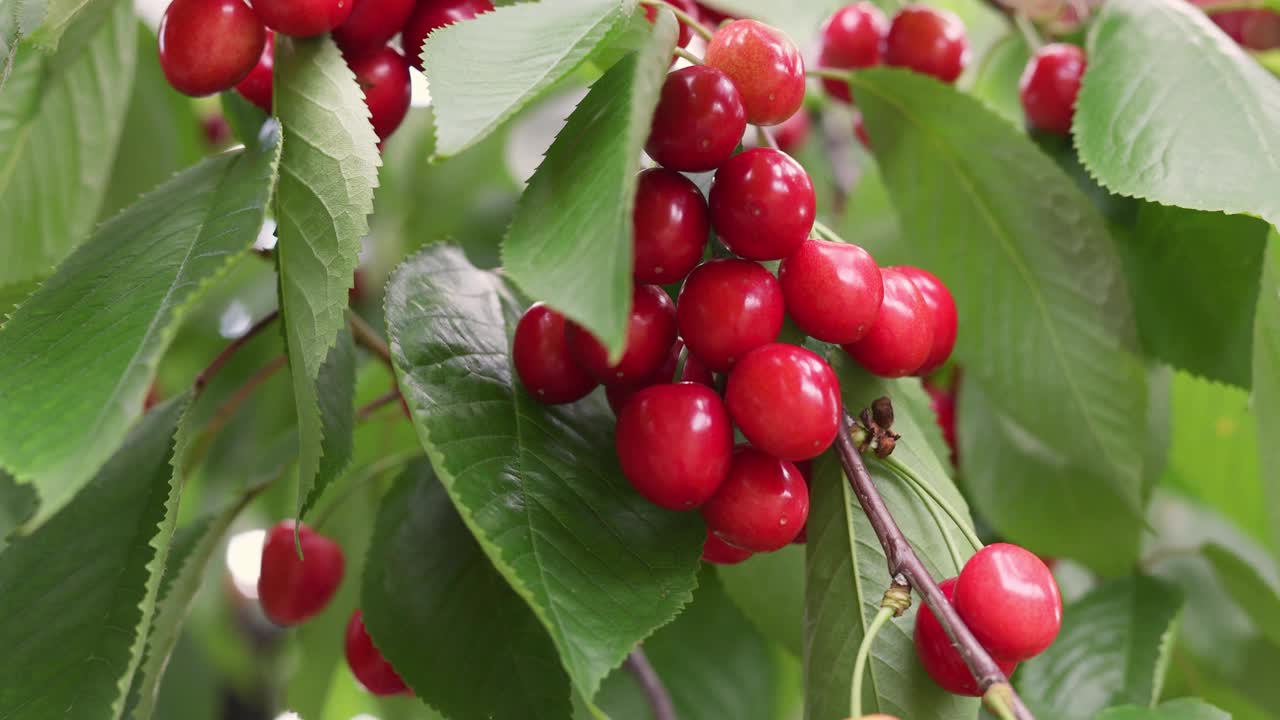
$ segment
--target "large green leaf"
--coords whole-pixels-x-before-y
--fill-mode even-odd
[[[1016,125],[1024,123],[1024,113],[1018,90],[1020,78],[1030,56],[1026,43],[1022,36],[1016,33],[1005,36],[979,60],[969,92],[985,101],[993,110]]]
[[[676,22],[669,13],[663,13],[640,49],[624,58],[599,79],[572,114],[528,184],[503,247],[504,268],[518,287],[582,324],[599,338],[615,356],[622,354],[632,293],[632,215],[637,172],[658,94],[667,72],[676,37]]]
[[[109,4],[106,0],[21,0],[32,7],[24,9],[24,13],[30,13],[33,17],[38,13],[43,13],[41,24],[29,33],[30,41],[43,50],[49,52],[59,48],[64,34],[74,33],[74,23],[85,17],[102,12],[102,6]]]
[[[705,530],[695,515],[662,511],[641,498],[621,475],[614,449],[610,414],[597,396],[569,406],[542,406],[516,385],[508,354],[510,338],[523,305],[497,274],[476,270],[455,246],[431,245],[402,265],[392,277],[385,302],[393,362],[422,443],[463,519],[499,571],[532,608],[549,631],[575,687],[590,701],[600,682],[639,641],[670,620],[689,599]]]
[[[214,157],[180,174],[102,226],[85,244],[78,248],[0,330],[0,428],[0,462],[21,482],[34,483],[42,504],[29,526],[37,526],[70,500],[116,448],[142,410],[143,401],[159,359],[171,341],[178,322],[206,285],[221,275],[253,243],[262,222],[276,172],[280,149],[278,132],[271,132],[261,147]]]
[[[725,592],[745,616],[769,639],[797,657],[803,657],[805,570],[805,552],[803,546],[794,545],[772,553],[759,554],[740,564],[718,566],[720,580]]]
[[[1231,720],[1231,715],[1196,698],[1182,698],[1153,707],[1137,706],[1133,705],[1110,708],[1097,716],[1097,720]]]
[[[1092,27],[1088,44],[1089,61],[1074,122],[1077,149],[1088,171],[1113,192],[1193,209],[1255,214],[1280,224],[1280,196],[1272,190],[1280,184],[1280,85],[1195,6],[1180,0],[1118,0],[1106,3]]]
[[[1158,700],[1174,632],[1174,622],[1183,603],[1177,588],[1147,576],[1135,576],[1108,582],[1065,608],[1062,626],[1058,637],[1046,652],[1022,664],[1016,676],[1017,687],[1032,708],[1043,708],[1048,715],[1065,720],[1092,720],[1103,708],[1126,703],[1149,705]]]
[[[1276,576],[1276,568],[1273,562],[1252,563],[1225,546],[1217,544],[1210,544],[1201,550],[1213,567],[1222,585],[1248,615],[1264,636],[1280,648],[1280,580]]]
[[[1268,241],[1255,320],[1255,331],[1253,349],[1253,408],[1256,414],[1259,437],[1268,438],[1280,437],[1280,233],[1273,231]],[[1270,535],[1270,546],[1280,554],[1280,442],[1262,442],[1258,446]]]

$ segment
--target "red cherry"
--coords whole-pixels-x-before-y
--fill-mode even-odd
[[[955,394],[926,381],[924,387],[930,398],[930,406],[934,413],[936,421],[950,450],[950,455],[953,466],[958,466],[958,454],[955,427]]]
[[[767,126],[779,124],[800,109],[805,93],[805,70],[801,53],[793,41],[782,31],[758,21],[744,19],[731,22],[715,31],[705,53],[705,64],[725,72],[741,93],[748,123]]]
[[[781,259],[789,254],[809,236],[815,218],[816,198],[811,180],[800,164],[783,152],[769,148],[752,148],[730,158],[716,171],[709,196],[709,202],[712,224],[717,234],[729,249],[739,256],[754,260]]]
[[[809,494],[803,475],[791,462],[774,457],[749,446],[741,446],[735,450],[728,476],[713,496],[700,510],[708,526],[720,539],[732,546],[755,552],[771,552],[790,544],[804,526],[809,511]]]
[[[908,277],[920,292],[926,306],[933,337],[929,355],[922,367],[917,370],[916,374],[927,375],[942,367],[950,356],[956,341],[958,326],[958,313],[953,297],[941,280],[928,271],[912,266],[900,266],[893,269]]]
[[[712,8],[701,2],[696,2],[699,11],[699,15],[703,23],[710,26],[713,29],[718,28],[721,24],[736,19],[734,16],[719,10]]]
[[[290,519],[277,524],[268,531],[263,547],[258,587],[259,601],[264,612],[275,624],[284,626],[298,624],[314,616],[324,609],[340,585],[344,571],[344,557],[341,547],[334,541],[317,533],[304,524],[297,529],[303,557],[298,555],[294,540],[295,523]]]
[[[748,352],[777,338],[784,321],[784,300],[780,283],[768,271],[757,263],[736,259],[720,259],[703,263],[690,274],[683,285],[677,304],[677,317],[680,333],[691,352],[714,371],[724,372]]]
[[[542,303],[535,303],[522,315],[515,329],[512,354],[514,366],[522,384],[531,395],[543,403],[558,404],[573,402],[589,394],[597,385],[596,380],[571,356],[565,336],[566,324],[564,316]]]
[[[753,555],[751,551],[744,550],[728,545],[717,537],[708,528],[701,559],[705,562],[717,564],[737,564],[747,559]]]
[[[670,4],[696,20],[699,16],[697,5],[693,0],[665,0]],[[692,37],[692,29],[682,21],[679,25],[678,46],[683,48],[687,46]],[[657,5],[646,5],[643,12],[650,23],[655,22],[657,15]]]
[[[1261,9],[1245,9],[1213,13],[1208,17],[1239,45],[1252,50],[1263,51],[1280,47],[1280,14],[1262,7]],[[1213,0],[1192,0],[1193,4],[1201,6],[1214,4]]]
[[[881,64],[881,49],[890,24],[882,11],[874,5],[864,0],[839,9],[824,22],[821,31],[821,46],[818,64],[825,67],[842,69],[863,68]],[[848,83],[831,79],[823,79],[823,85],[830,96],[851,104],[852,99]]]
[[[333,31],[333,38],[345,53],[356,55],[374,51],[386,45],[388,41],[400,31],[415,8],[415,0],[353,0],[353,8],[348,19]]]
[[[914,641],[917,654],[927,674],[943,689],[956,695],[981,696],[978,684],[932,611],[922,603],[915,618]],[[958,578],[950,578],[938,584],[948,602],[952,602]],[[994,659],[1003,673],[1008,677],[1016,668],[1017,662]]]
[[[778,276],[786,302],[787,312],[803,331],[818,340],[839,344],[855,342],[863,337],[877,317],[884,294],[880,270],[871,255],[857,245],[810,239],[805,241],[780,264]]]
[[[827,449],[833,441],[840,424],[841,401],[838,381],[834,372],[821,357],[802,347],[774,343],[755,349],[739,360],[728,376],[725,401],[734,422],[751,444],[762,451],[783,459],[795,461],[814,457]]]
[[[655,374],[641,383],[633,386],[623,385],[606,386],[606,398],[615,415],[619,414],[629,398],[644,387],[675,382],[693,382],[715,388],[714,376],[709,369],[691,354],[685,352],[685,364],[678,379],[674,379],[680,356],[685,346],[681,339],[677,339],[667,359]]]
[[[924,297],[907,275],[895,268],[883,268],[881,272],[883,287],[883,298],[878,315],[866,334],[860,341],[842,347],[869,372],[885,377],[901,377],[913,374],[928,360],[933,346],[933,333],[929,310]]]
[[[643,283],[668,284],[682,280],[702,259],[709,234],[709,220],[707,206],[701,192],[693,182],[679,173],[661,168],[654,168],[640,172],[633,215],[634,260],[633,277]]]
[[[272,114],[273,100],[273,61],[275,33],[268,31],[265,44],[257,63],[244,79],[234,86],[235,91],[268,114]]]
[[[867,151],[872,151],[871,140],[865,128],[864,120],[861,112],[855,112],[854,119],[854,132],[856,137]]]
[[[348,59],[348,64],[364,94],[366,104],[369,109],[373,128],[379,139],[384,140],[397,129],[408,112],[411,96],[411,84],[408,64],[403,56],[391,47],[386,46],[370,53]]]
[[[807,490],[811,492],[812,480],[812,471],[813,459],[794,461],[795,467],[799,470],[804,480]],[[792,544],[797,544],[802,545],[807,543],[807,519],[805,525],[792,541]]]
[[[254,9],[265,25],[273,30],[295,37],[311,37],[331,31],[347,20],[352,13],[354,0],[254,0]]]
[[[885,41],[884,58],[886,64],[909,68],[920,73],[931,75],[945,82],[952,83],[957,79],[968,62],[969,50],[964,25],[958,17],[949,11],[913,4],[899,11],[893,19]]]
[[[435,29],[473,18],[477,15],[494,10],[491,0],[418,0],[417,6],[402,29],[402,46],[411,64],[421,70],[423,66],[421,55],[426,37]]]
[[[348,664],[354,676],[371,694],[384,696],[408,693],[408,688],[391,665],[374,645],[364,625],[361,610],[356,609],[347,626],[345,638],[345,653]]]
[[[807,140],[811,130],[811,121],[807,112],[800,111],[796,113],[775,128],[774,133],[774,139],[781,151],[792,155],[802,147]]]
[[[686,383],[652,385],[639,391],[627,402],[618,418],[616,429],[616,448],[623,473],[639,493],[655,504],[671,510],[688,510],[706,502],[726,478],[730,466],[733,442],[732,425],[721,400],[714,390],[700,384]]]
[[[247,76],[258,61],[266,41],[266,31],[255,12],[241,0],[175,0],[165,11],[158,32],[158,50],[161,67],[170,85],[180,92],[192,96],[204,96],[230,89]]]
[[[1051,133],[1070,134],[1075,105],[1086,63],[1084,51],[1075,45],[1055,43],[1040,47],[1028,62],[1020,79],[1019,86],[1020,99],[1029,124],[1034,127]]]
[[[1062,603],[1059,589],[1051,571],[1039,557],[1024,548],[1006,543],[996,543],[983,548],[967,561],[956,582],[954,606],[975,636],[992,655],[1008,661],[1019,661],[1033,657],[1047,648],[1057,636],[1061,625]]]
[[[609,364],[607,348],[587,331],[570,322],[567,336],[570,350],[579,363],[598,381],[608,385],[616,384],[631,385],[642,384],[656,372],[667,358],[677,334],[676,329],[675,306],[662,288],[652,285],[637,285],[634,290],[624,355],[616,364]]]
[[[645,149],[648,155],[666,168],[680,171],[701,172],[715,169],[731,156],[745,132],[746,118],[741,95],[728,76],[716,69],[701,64],[676,70],[668,75],[661,90]]]
[[[224,116],[219,111],[205,117],[201,121],[201,126],[205,139],[210,146],[216,148],[228,143],[231,138],[231,127]]]

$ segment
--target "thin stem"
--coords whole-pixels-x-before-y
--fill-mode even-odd
[[[676,720],[676,715],[671,698],[662,682],[641,648],[637,647],[626,659],[625,666],[633,675],[642,687],[653,713],[655,720]]]
[[[768,128],[761,126],[756,126],[757,135],[760,146],[770,148],[776,150],[780,149],[776,139]]]
[[[358,422],[366,419],[376,411],[385,406],[393,403],[400,399],[401,394],[397,386],[387,393],[371,401],[357,410],[355,416]]]
[[[892,456],[881,459],[881,463],[888,467],[906,482],[933,500],[949,517],[954,524],[959,528],[975,551],[983,549],[984,545],[973,530],[966,524],[962,515],[936,488],[925,482],[908,467]]]
[[[641,0],[641,4],[670,10],[680,22],[687,26],[705,40],[710,41],[713,35],[712,31],[705,26],[697,19],[689,15],[678,8],[666,2],[659,0]]]
[[[872,645],[881,628],[895,615],[895,609],[891,607],[881,607],[863,637],[856,656],[852,679],[851,700],[852,717],[859,718],[863,716],[862,707],[862,681]]]
[[[957,570],[964,567],[964,559],[951,536],[944,518],[936,503],[931,500],[918,485],[904,479],[907,486],[928,511],[943,538],[944,542]]]
[[[1018,12],[1013,15],[1013,22],[1023,36],[1024,40],[1028,47],[1033,53],[1041,48],[1044,43],[1030,18],[1024,13]]]
[[[189,456],[183,468],[184,473],[190,470],[208,450],[216,436],[257,388],[269,379],[279,370],[287,364],[288,356],[281,354],[261,368],[216,409],[211,420],[201,433],[200,437]]]
[[[222,367],[232,358],[234,354],[279,317],[279,310],[274,310],[252,326],[241,336],[233,340],[214,358],[212,362],[197,375],[194,382],[193,391],[195,396],[199,395]]]
[[[703,60],[684,48],[676,47],[673,52],[677,56],[686,60],[694,65],[699,65],[703,64]]]
[[[822,67],[806,68],[805,74],[811,77],[834,80],[835,81],[849,83],[852,71],[848,69]]]
[[[815,219],[813,226],[814,231],[827,240],[833,242],[843,243],[844,241],[836,232],[824,223]]]
[[[392,366],[390,351],[386,343],[373,328],[355,313],[348,311],[348,318],[355,342],[379,357],[388,367]]]

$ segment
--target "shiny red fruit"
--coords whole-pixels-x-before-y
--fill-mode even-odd
[[[741,95],[728,76],[718,70],[702,65],[695,65],[671,72],[666,78],[654,114],[645,150],[652,159],[668,169],[689,172],[701,172],[715,169],[731,156],[742,138],[747,123]]]
[[[1059,43],[1042,46],[1030,59],[1020,79],[1019,86],[1020,99],[1028,122],[1031,126],[1047,132],[1066,134],[1070,133],[1076,100],[1086,65],[1084,50],[1074,45]]]
[[[175,0],[164,13],[158,32],[158,50],[161,67],[170,85],[180,92],[192,96],[204,96],[230,89],[246,77],[258,61],[266,41],[266,32],[262,22],[251,8],[241,0]]]
[[[734,21],[716,30],[707,48],[704,58],[706,65],[720,70],[729,76],[742,95],[747,121],[753,124],[766,126],[780,124],[801,108],[805,92],[805,70],[801,53],[793,41],[782,31],[758,21],[745,19]]]
[[[670,4],[696,20],[699,16],[697,4],[692,0],[665,0]],[[679,25],[678,46],[683,48],[687,46],[692,37],[692,29],[681,21]],[[657,16],[657,7],[653,5],[644,5],[645,16],[651,23],[655,21]]]
[[[840,424],[841,401],[838,381],[833,370],[821,357],[802,347],[774,343],[757,348],[738,361],[728,377],[725,402],[734,423],[753,446],[779,458],[795,461],[814,457],[828,448],[833,441]]]
[[[703,257],[710,231],[709,215],[705,199],[697,186],[680,173],[661,168],[653,168],[640,172],[633,214],[634,259],[633,278],[642,283],[669,284],[684,279]]]
[[[929,311],[923,296],[907,275],[894,268],[883,268],[881,274],[883,285],[883,298],[878,315],[865,336],[859,342],[843,345],[844,349],[869,372],[885,377],[902,377],[916,373],[929,358],[933,345],[933,332]]]
[[[732,252],[747,259],[758,260],[781,259],[789,254],[807,238],[813,226],[816,210],[816,196],[811,180],[799,163],[781,151],[768,148],[754,148],[729,158],[716,172],[709,195],[709,202],[712,224],[718,236]]]
[[[958,328],[958,313],[953,297],[943,282],[933,274],[920,268],[911,266],[901,266],[893,268],[908,277],[920,292],[927,309],[927,313],[932,330],[932,341],[928,358],[915,374],[927,375],[942,367],[950,356],[955,344]]]
[[[811,131],[811,121],[808,112],[800,111],[776,127],[773,131],[775,141],[780,149],[785,153],[793,155],[806,143]]]
[[[956,609],[975,636],[994,657],[1009,661],[1028,660],[1046,649],[1056,637],[1061,626],[1062,602],[1058,586],[1050,570],[1038,556],[1021,547],[1004,542],[985,546],[967,561],[956,582],[954,601]]]
[[[751,557],[752,552],[731,546],[725,543],[717,537],[708,528],[701,559],[705,562],[717,564],[737,564]]]
[[[654,375],[637,385],[613,385],[606,387],[606,399],[615,416],[619,414],[628,399],[641,389],[652,385],[679,382],[693,382],[714,388],[715,382],[713,373],[692,354],[685,352],[685,363],[678,378],[675,377],[681,354],[685,347],[682,339],[677,339],[672,348],[668,358]]]
[[[348,64],[364,94],[366,104],[369,109],[372,127],[380,140],[386,140],[399,126],[408,112],[411,96],[411,84],[408,63],[402,55],[388,45],[372,52],[348,59]]]
[[[956,437],[955,419],[956,415],[956,398],[954,393],[938,387],[926,381],[924,387],[930,398],[930,406],[934,413],[936,421],[949,448],[951,461],[954,466],[958,466],[958,449]]]
[[[1280,13],[1264,8],[1221,11],[1214,11],[1208,17],[1239,45],[1252,50],[1263,51],[1280,47]],[[1204,6],[1218,4],[1213,0],[1191,0],[1196,6]]]
[[[732,425],[720,397],[711,388],[693,383],[655,385],[642,389],[629,399],[618,418],[615,439],[617,454],[624,474],[639,493],[655,504],[671,510],[688,510],[704,504],[715,492],[728,474],[733,446]]]
[[[854,132],[856,137],[866,150],[870,152],[872,149],[870,138],[865,128],[863,117],[861,112],[856,112],[854,118]]]
[[[346,21],[352,13],[355,0],[255,0],[253,6],[262,22],[271,29],[293,37],[311,37],[332,31]]]
[[[415,4],[414,0],[353,0],[354,4],[350,17],[332,32],[333,38],[345,53],[356,55],[376,50],[386,45],[402,28],[414,10]]]
[[[514,336],[512,355],[515,368],[522,384],[531,395],[543,403],[558,404],[573,402],[589,394],[599,383],[571,356],[566,339],[566,321],[564,316],[542,303],[536,303],[526,310],[517,324]]]
[[[741,446],[735,450],[727,478],[701,511],[709,529],[731,546],[754,552],[772,552],[788,545],[804,527],[809,512],[809,494],[803,475],[791,462],[777,458],[748,446]]]
[[[421,54],[426,37],[435,29],[458,22],[471,19],[480,14],[494,10],[491,0],[418,0],[417,5],[402,29],[402,46],[411,64],[418,69],[423,69]]]
[[[917,655],[927,674],[943,689],[956,695],[981,696],[978,684],[932,611],[922,603],[915,618],[914,641]],[[950,578],[938,584],[945,598],[954,605],[953,598],[958,578]],[[1009,676],[1016,668],[1017,663],[994,658],[1004,675]]]
[[[259,602],[266,616],[278,625],[286,626],[301,623],[322,611],[331,599],[342,581],[344,570],[344,557],[341,547],[334,541],[316,532],[304,524],[298,528],[298,540],[301,546],[302,558],[295,546],[295,522],[287,519],[275,525],[267,533],[263,548],[258,587]]]
[[[347,626],[345,637],[345,654],[350,670],[356,678],[370,693],[380,696],[394,695],[408,693],[408,688],[391,665],[374,645],[363,623],[362,611],[357,609],[353,614]]]
[[[863,68],[881,64],[882,48],[890,24],[881,10],[871,3],[864,0],[839,9],[826,20],[821,29],[819,65],[830,68],[846,69]],[[848,83],[831,79],[823,79],[823,85],[829,95],[850,104],[852,99]]]
[[[632,385],[642,384],[662,366],[677,336],[675,306],[662,288],[652,285],[638,285],[634,289],[624,354],[617,363],[610,364],[606,347],[587,331],[571,323],[567,332],[570,350],[579,363],[598,381],[607,385],[619,384]]]
[[[775,341],[782,327],[785,313],[782,289],[777,279],[758,263],[736,259],[722,259],[706,262],[695,269],[684,282],[677,304],[677,320],[680,333],[691,353],[716,372],[725,372],[739,359],[754,348]]]
[[[272,114],[273,100],[273,62],[275,34],[268,31],[265,44],[257,63],[244,79],[234,86],[235,91],[268,114]]]
[[[884,294],[880,270],[871,255],[857,245],[810,239],[805,241],[780,264],[778,276],[790,316],[803,331],[815,339],[840,344],[855,342],[863,337],[877,317]]]
[[[961,20],[951,12],[922,5],[910,5],[898,12],[892,21],[885,41],[884,58],[885,64],[909,68],[920,73],[931,75],[947,83],[955,82],[964,69],[969,59],[969,50],[964,26]]]

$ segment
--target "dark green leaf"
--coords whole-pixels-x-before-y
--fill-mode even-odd
[[[19,484],[7,473],[0,469],[0,553],[7,545],[7,539],[14,530],[21,526],[36,508],[38,501],[33,489],[28,485]]]
[[[355,384],[356,380],[355,366],[356,362],[354,342],[349,331],[344,325],[339,331],[336,343],[329,351],[315,384],[321,417],[321,454],[319,467],[314,477],[299,475],[299,517],[305,516],[332,481],[344,471],[352,458],[353,446]]]
[[[1253,409],[1256,414],[1259,438],[1280,438],[1280,234],[1273,230],[1268,241],[1268,249],[1265,255],[1256,319],[1253,349]],[[1267,513],[1271,547],[1280,554],[1280,442],[1263,442],[1258,445]]]
[[[796,545],[771,553],[759,554],[740,564],[718,567],[720,580],[725,592],[745,616],[769,639],[797,657],[803,656],[805,569],[805,547]]]
[[[220,104],[225,117],[232,131],[233,137],[242,144],[249,145],[255,143],[261,128],[268,116],[257,106],[250,102],[237,92],[228,90],[220,95]]]
[[[1211,544],[1201,549],[1213,567],[1222,585],[1248,615],[1264,636],[1280,648],[1280,581],[1276,577],[1276,567],[1268,556],[1264,564],[1251,563],[1224,545]]]
[[[1096,720],[1231,720],[1231,715],[1222,711],[1195,698],[1182,698],[1153,707],[1135,706],[1133,705],[1111,708],[1098,715]]]

